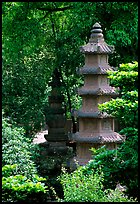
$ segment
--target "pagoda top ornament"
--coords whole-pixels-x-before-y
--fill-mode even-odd
[[[91,33],[89,41],[87,45],[83,46],[80,47],[80,51],[83,53],[86,53],[91,54],[89,53],[95,54],[93,53],[98,54],[110,54],[114,52],[114,46],[111,46],[107,44],[104,40],[104,37],[102,33],[101,25],[99,23],[95,23],[93,26],[93,30],[92,28]]]

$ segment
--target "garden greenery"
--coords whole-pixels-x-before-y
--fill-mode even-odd
[[[20,128],[15,125],[14,123],[12,124],[9,120],[9,119],[3,117],[2,120],[2,165],[9,165],[18,164],[15,170],[17,174],[23,174],[26,176],[30,177],[32,174],[37,173],[37,170],[35,165],[33,161],[32,160],[32,151],[34,146],[31,141],[31,139],[29,139],[25,136],[25,132],[23,128],[20,127]]]
[[[138,2],[2,2],[2,88],[2,105],[6,117],[10,117],[25,129],[29,136],[34,135],[44,124],[44,109],[48,104],[48,97],[50,93],[49,83],[52,79],[53,70],[57,68],[61,75],[61,79],[63,86],[63,92],[65,99],[66,115],[70,117],[71,109],[79,109],[80,101],[75,90],[82,84],[81,76],[76,71],[77,67],[82,67],[84,63],[84,56],[79,52],[79,47],[87,43],[89,39],[92,27],[97,21],[101,24],[105,40],[110,45],[115,45],[115,52],[109,58],[109,64],[116,67],[119,63],[137,60],[138,46]],[[133,81],[133,77],[128,79]]]
[[[15,174],[14,170],[16,169],[17,165],[18,164],[13,164],[15,165],[6,165],[2,167],[2,201],[8,202],[29,201],[27,202],[35,200],[36,202],[37,197],[44,196],[44,195],[48,190],[46,185],[45,187],[45,183],[42,182],[46,181],[46,179],[42,177],[40,177],[36,174],[32,174],[32,178],[30,179],[26,176],[19,174],[13,175]]]
[[[138,62],[134,62],[132,63],[128,63],[120,65],[117,71],[113,72],[109,72],[109,76],[112,85],[119,88],[119,97],[108,102],[99,105],[100,110],[111,114],[117,118],[120,124],[120,134],[125,135],[127,140],[122,144],[120,146],[117,150],[117,156],[115,156],[115,152],[112,150],[106,150],[102,153],[97,156],[100,158],[94,160],[94,162],[98,160],[103,167],[105,172],[109,172],[109,177],[107,177],[106,184],[109,183],[110,177],[114,178],[114,182],[120,181],[122,183],[127,186],[127,192],[131,195],[138,196]],[[112,155],[112,159],[110,158]]]
[[[90,170],[90,172],[86,171],[86,166],[82,167],[78,167],[74,172],[68,174],[64,168],[62,173],[58,178],[60,181],[62,185],[64,192],[64,199],[58,200],[61,202],[136,202],[136,199],[129,198],[122,192],[118,189],[116,188],[115,190],[109,189],[105,189],[103,185],[104,176],[100,169],[96,171]]]
[[[32,153],[34,152],[33,149],[34,145],[31,143],[31,139],[29,139],[25,137],[25,133],[23,128],[16,127],[15,123],[11,124],[9,120],[3,117],[2,120],[2,201],[5,202],[31,201],[38,201],[42,195],[42,201],[48,194],[47,195],[48,190],[46,184],[46,178],[40,177],[38,176],[36,167],[34,162],[33,161]]]
[[[138,197],[138,89],[137,85],[138,79],[138,62],[132,62],[134,63],[121,64],[117,71],[113,72],[109,72],[109,77],[111,80],[111,84],[116,87],[119,87],[119,97],[99,105],[100,110],[108,113],[113,115],[119,120],[121,128],[119,133],[126,136],[126,141],[119,145],[117,149],[109,150],[105,145],[99,148],[100,149],[91,148],[92,153],[93,157],[85,166],[79,168],[70,174],[66,173],[62,174],[61,179],[60,178],[64,191],[64,201],[69,202],[93,201],[108,202],[134,202],[135,199],[129,198],[132,196],[133,198]],[[123,193],[118,191],[116,187],[118,183],[125,187],[125,192]],[[100,174],[98,173],[100,168]]]

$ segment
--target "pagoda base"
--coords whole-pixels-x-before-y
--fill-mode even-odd
[[[76,163],[81,166],[82,164],[82,166],[87,164],[91,159],[92,161],[93,155],[93,154],[91,150],[89,149],[93,148],[97,149],[104,145],[105,144],[99,144],[95,143],[97,144],[79,143],[81,144],[77,144],[76,151],[76,155],[78,156],[74,157],[75,163]],[[108,143],[110,144],[106,144],[107,149],[115,149],[117,148],[117,144],[113,143],[112,144]]]

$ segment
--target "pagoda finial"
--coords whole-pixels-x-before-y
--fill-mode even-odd
[[[87,53],[102,54],[110,54],[114,52],[114,46],[109,45],[105,42],[104,37],[102,33],[101,25],[100,24],[96,22],[93,26],[92,28],[90,37],[89,42],[85,45],[80,47],[80,51],[83,53]]]
[[[99,42],[100,40],[104,41],[103,35],[102,32],[101,25],[100,24],[96,22],[93,26],[93,29],[91,31],[91,35],[89,41],[90,42]]]

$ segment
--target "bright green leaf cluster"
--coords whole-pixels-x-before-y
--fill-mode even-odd
[[[136,62],[131,63],[123,64],[120,65],[117,71],[108,71],[109,76],[108,77],[110,80],[112,86],[116,87],[120,87],[121,91],[120,89],[121,93],[123,89],[124,92],[135,90],[139,87],[137,87],[138,83],[138,62],[134,61]]]
[[[70,174],[65,171],[58,177],[62,185],[64,192],[64,199],[59,201],[64,202],[131,202],[129,201],[134,202],[138,200],[130,198],[129,198],[122,192],[117,189],[113,190],[109,189],[105,189],[103,185],[104,177],[103,172],[102,174],[101,169],[99,170],[93,171],[95,170],[91,170],[86,166],[82,166],[84,167],[79,167],[74,171]]]
[[[134,127],[137,128],[138,122],[138,62],[134,62],[134,63],[121,64],[118,70],[119,71],[109,72],[109,77],[111,80],[111,84],[116,87],[120,88],[119,92],[120,96],[115,99],[112,99],[108,102],[103,103],[98,106],[101,111],[106,112],[113,115],[114,116],[119,119],[120,125],[121,123],[122,128],[130,127]]]
[[[114,73],[110,72],[108,77],[113,81],[111,81],[114,86],[120,86],[120,92],[119,90],[120,95],[116,99],[112,99],[109,101],[99,105],[99,109],[104,112],[111,114],[118,119],[120,126],[120,134],[127,136],[125,142],[120,145],[117,150],[106,150],[103,148],[98,151],[96,156],[95,149],[93,153],[94,155],[94,159],[89,165],[89,169],[99,168],[101,166],[104,173],[105,179],[104,183],[106,187],[111,186],[113,187],[113,183],[117,184],[118,181],[123,184],[127,186],[127,193],[137,198],[138,194],[138,62],[133,63],[121,64],[118,70]]]
[[[15,171],[16,174],[23,174],[26,176],[30,177],[32,174],[37,173],[37,170],[33,161],[32,160],[33,149],[35,149],[34,145],[30,142],[32,142],[32,140],[25,137],[25,133],[24,129],[20,127],[20,128],[15,125],[17,124],[11,124],[11,122],[7,119],[3,117],[2,120],[2,155],[3,153],[2,161],[2,165],[12,165],[17,164]]]
[[[3,166],[2,171],[3,176],[2,179],[2,197],[3,201],[14,201],[14,202],[28,199],[28,196],[35,193],[46,193],[47,191],[47,186],[41,181],[46,181],[46,179],[38,176],[39,175],[33,174],[31,179],[28,179],[27,177],[20,174],[14,175],[10,175],[8,174],[12,174],[13,169],[18,165],[14,164],[16,165],[7,165]]]

